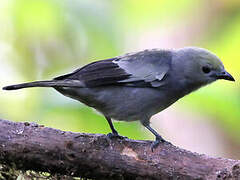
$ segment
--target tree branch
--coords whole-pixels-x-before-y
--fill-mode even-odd
[[[109,139],[106,135],[77,133],[67,132],[41,126],[34,123],[28,123],[12,122],[4,120],[0,120],[0,163],[10,165],[16,169],[49,172],[53,174],[58,173],[58,174],[100,179],[192,179],[223,179],[240,178],[240,161],[220,158],[214,158],[187,151],[176,147],[170,144],[162,144],[152,153],[150,148],[151,141],[138,141],[127,139]]]

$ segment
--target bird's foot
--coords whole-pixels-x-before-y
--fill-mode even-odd
[[[121,136],[117,133],[108,133],[107,136],[108,138],[113,139],[115,138],[120,139],[124,139],[128,137],[122,136]]]
[[[156,140],[151,144],[151,150],[153,153],[154,149],[156,149],[159,145],[160,143],[164,143],[171,144],[171,143],[167,141],[160,136],[156,136]]]

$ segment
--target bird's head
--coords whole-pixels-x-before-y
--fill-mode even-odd
[[[223,79],[231,81],[234,81],[234,79],[225,69],[220,59],[214,54],[207,50],[201,48],[191,47],[184,47],[186,48],[179,49],[175,51],[175,55],[173,59],[173,67],[179,80],[190,85],[196,86],[196,88],[197,88],[215,81],[219,79]]]

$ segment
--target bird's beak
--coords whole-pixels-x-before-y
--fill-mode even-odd
[[[216,74],[217,79],[222,79],[231,81],[235,81],[235,80],[231,74],[226,71],[223,71],[223,72]]]

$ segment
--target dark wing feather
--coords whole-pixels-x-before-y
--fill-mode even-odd
[[[169,53],[165,51],[154,50],[152,51],[143,51],[136,53],[110,59],[98,61],[89,64],[77,70],[72,73],[57,77],[55,80],[79,80],[84,83],[86,87],[96,87],[106,85],[116,85],[144,87],[158,87],[162,85],[164,76],[166,75],[170,67],[170,63],[171,57]]]
[[[87,88],[88,87],[95,87],[105,85],[113,85],[118,84],[119,81],[128,79],[129,75],[130,77],[131,75],[127,73],[122,69],[115,63],[112,61],[117,59],[115,58],[114,58],[112,59],[103,60],[91,63],[79,69],[78,69],[72,73],[64,75],[54,78],[54,80],[65,80],[69,79],[74,80],[78,80],[83,81]]]

